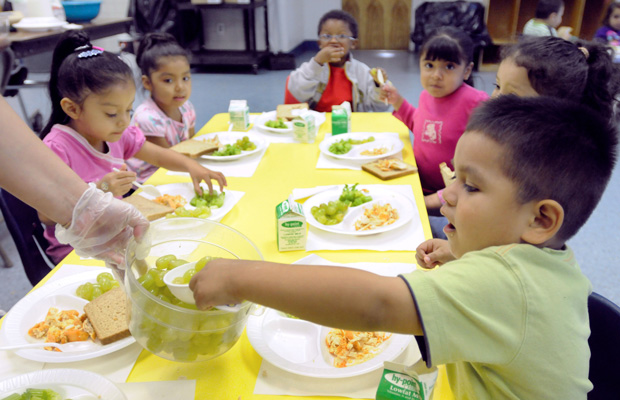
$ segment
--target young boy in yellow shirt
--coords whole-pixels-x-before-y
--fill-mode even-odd
[[[417,250],[418,263],[424,267],[441,266],[432,270],[420,270],[398,277],[384,277],[353,269],[222,259],[211,261],[190,282],[199,308],[250,300],[322,325],[360,331],[383,331],[415,334],[424,359],[429,366],[445,364],[450,385],[457,399],[539,399],[552,397],[559,399],[584,399],[592,386],[588,379],[589,363],[589,324],[587,304],[592,285],[581,272],[566,242],[586,221],[600,199],[611,175],[616,159],[617,136],[613,128],[594,111],[572,102],[550,97],[523,98],[507,95],[486,102],[474,112],[457,146],[454,158],[456,180],[444,190],[445,203],[441,210],[450,223],[444,228],[449,241],[431,240],[423,243]]]

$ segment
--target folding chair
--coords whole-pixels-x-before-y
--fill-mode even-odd
[[[592,293],[588,300],[588,307],[591,332],[589,342],[591,352],[589,378],[595,387],[586,397],[590,400],[607,400],[620,398],[620,381],[617,375],[618,360],[620,360],[620,307],[597,293]]]
[[[15,197],[5,190],[0,190],[0,209],[5,218],[6,224],[16,246],[26,274],[30,282],[34,286],[51,271],[54,265],[48,258],[44,250],[48,246],[48,242],[43,235],[44,229],[38,217],[37,211]]]

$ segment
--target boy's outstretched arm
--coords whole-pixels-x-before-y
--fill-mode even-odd
[[[382,331],[421,335],[422,329],[413,300],[408,287],[401,278],[380,276],[364,271],[348,268],[323,266],[289,265],[266,262],[223,259],[218,259],[208,263],[202,270],[193,277],[190,283],[198,308],[204,309],[215,305],[237,303],[244,299],[292,314],[300,318],[326,326],[362,331]]]

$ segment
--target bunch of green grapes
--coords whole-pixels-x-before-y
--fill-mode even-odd
[[[248,151],[255,150],[257,146],[256,145],[256,144],[251,141],[250,141],[248,136],[244,136],[242,139],[238,139],[235,144],[235,145],[240,147],[242,151]]]
[[[201,195],[196,194],[190,201],[190,205],[197,207],[220,208],[224,205],[225,199],[225,192],[217,193],[219,192],[213,191],[213,194],[211,194],[206,190],[203,189],[203,194]]]
[[[243,330],[244,323],[236,323],[244,318],[245,313],[213,313],[209,310],[190,316],[156,304],[151,307],[140,308],[140,303],[133,301],[132,306],[132,317],[130,321],[130,330],[133,336],[149,350],[155,354],[171,357],[178,361],[194,361],[200,356],[211,358],[223,353],[227,350],[237,341]],[[196,310],[196,306],[182,302],[172,294],[163,280],[163,276],[171,270],[188,262],[173,255],[166,255],[156,259],[155,268],[151,268],[143,275],[138,280],[143,287],[156,297],[164,301],[184,308]],[[200,259],[196,264],[194,273],[201,270],[212,257],[207,256]],[[187,274],[183,279],[191,280],[191,275]]]
[[[1,400],[61,400],[63,399],[60,394],[50,389],[41,389],[29,388],[22,394],[14,393],[7,397],[5,397]]]
[[[179,207],[172,213],[167,214],[164,218],[188,217],[192,217],[197,218],[206,219],[210,217],[212,213],[211,208],[207,206],[199,206],[192,210],[187,209],[184,207]]]
[[[314,206],[310,209],[312,214],[318,222],[324,225],[335,225],[341,222],[348,209],[349,205],[347,203],[337,200],[339,201],[329,201],[327,204],[323,203],[318,206]]]
[[[363,139],[355,140],[357,139],[343,139],[339,141],[332,143],[329,148],[329,151],[335,154],[339,154],[339,155],[348,153],[352,148],[353,145],[357,145],[374,141],[374,137],[370,136],[369,138]]]
[[[224,149],[216,151],[211,155],[218,156],[230,156],[237,155],[241,154],[241,150],[242,151],[240,147],[235,145],[236,144],[226,144],[224,148]]]
[[[280,118],[276,119],[278,120],[270,120],[265,123],[265,126],[272,128],[279,129],[288,129],[288,126],[285,124],[284,119]]]
[[[372,197],[363,193],[361,190],[356,189],[358,182],[352,186],[349,188],[347,184],[343,189],[341,196],[340,195],[339,200],[346,203],[350,206],[355,207],[373,200]]]
[[[88,282],[79,286],[76,290],[76,294],[77,296],[86,300],[91,301],[98,297],[104,293],[116,287],[120,286],[119,282],[115,280],[111,273],[103,272],[98,275],[96,279],[96,283]]]

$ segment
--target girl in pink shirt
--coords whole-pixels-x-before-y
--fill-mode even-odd
[[[417,110],[401,96],[396,88],[389,84],[383,86],[387,100],[396,109],[392,114],[405,123],[413,133],[414,139],[413,148],[424,194],[429,195],[443,188],[444,184],[439,167],[440,163],[444,162],[452,168],[452,161],[457,141],[463,133],[470,115],[477,105],[488,98],[487,93],[472,88],[473,50],[473,42],[465,32],[455,27],[443,27],[431,34],[423,43],[420,54],[421,83],[424,89],[420,96]],[[428,209],[430,214],[435,210]]]
[[[49,87],[52,109],[50,120],[42,133],[43,142],[88,183],[94,183],[100,189],[119,198],[130,190],[136,174],[126,169],[125,160],[134,157],[170,170],[189,172],[196,191],[201,194],[200,183],[203,179],[212,191],[212,179],[219,183],[220,189],[227,184],[223,174],[206,169],[197,162],[176,152],[161,147],[147,141],[138,127],[129,127],[130,115],[135,93],[135,86],[131,70],[119,57],[92,46],[86,33],[82,31],[68,31],[62,35],[54,51]],[[46,252],[56,264],[72,250],[71,246],[60,244],[56,239],[54,229],[55,223],[40,213],[40,220],[47,225],[45,236],[50,244]]]
[[[142,73],[142,85],[151,94],[135,111],[131,124],[139,127],[146,137],[146,140],[162,147],[167,148],[193,137],[195,131],[196,114],[193,106],[189,99],[192,90],[189,57],[187,51],[180,46],[172,35],[159,32],[147,33],[140,43],[136,58]],[[138,181],[143,182],[147,179],[156,171],[157,167],[139,159],[133,158],[126,162],[130,170],[136,172]]]

